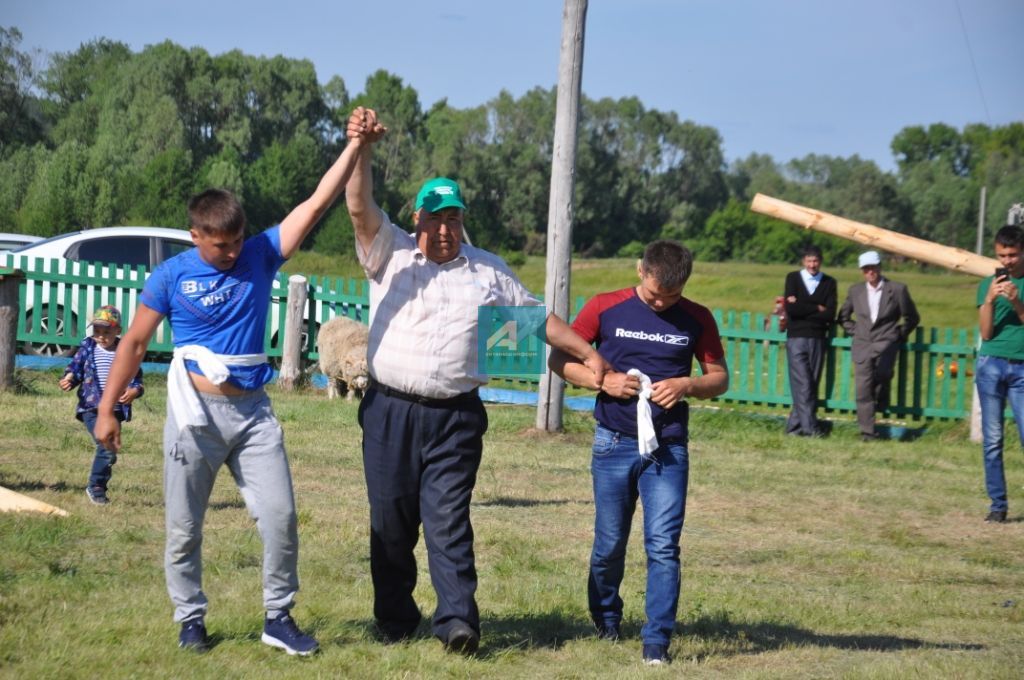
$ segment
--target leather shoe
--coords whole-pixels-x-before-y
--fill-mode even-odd
[[[986,517],[984,522],[995,523],[1005,523],[1006,521],[1007,511],[990,511]]]
[[[449,651],[469,656],[475,654],[479,646],[479,635],[466,623],[459,621],[453,624],[449,630],[445,640],[445,648]]]

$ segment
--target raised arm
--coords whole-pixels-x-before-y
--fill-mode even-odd
[[[346,201],[357,240],[364,249],[369,249],[383,221],[381,210],[373,198],[372,159],[372,146],[386,130],[377,122],[376,113],[372,110],[358,107],[350,117],[348,133],[351,139],[354,128],[372,126],[374,133],[367,136],[358,156],[355,169],[348,181],[346,188]]]

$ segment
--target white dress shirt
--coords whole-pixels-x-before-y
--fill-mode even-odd
[[[822,279],[823,275],[821,271],[814,275],[812,275],[805,269],[801,269],[800,272],[803,283],[809,294],[813,294]]]
[[[870,284],[866,282],[866,290],[872,324],[877,321],[884,283],[884,279],[879,278],[878,287],[874,287]]]
[[[368,251],[357,241],[357,254],[370,282],[370,331],[367,355],[369,373],[378,382],[403,392],[430,398],[450,398],[486,384],[488,377],[483,371],[478,354],[478,311],[480,306],[537,306],[543,304],[529,292],[500,258],[486,251],[461,243],[458,256],[443,264],[432,262],[420,251],[413,236],[398,227],[382,212],[383,223]]]

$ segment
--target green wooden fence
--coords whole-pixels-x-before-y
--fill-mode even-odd
[[[72,350],[84,336],[90,313],[101,304],[114,304],[123,311],[125,328],[129,324],[147,274],[144,269],[58,260],[38,261],[23,270],[26,276],[19,289],[20,308],[17,337],[22,347],[48,353]],[[975,330],[920,328],[899,353],[890,414],[913,418],[962,418],[970,414],[976,342]],[[726,349],[726,356],[731,373],[730,390],[719,399],[726,402],[782,406],[790,404],[784,333],[778,330],[776,317],[718,310],[714,312]],[[308,363],[317,360],[316,337],[319,326],[335,316],[345,316],[367,323],[370,315],[367,281],[312,275],[308,279],[309,300],[305,311],[303,357]],[[855,411],[854,384],[849,338],[833,338],[827,353],[819,401],[826,411]],[[265,340],[266,353],[275,359],[281,357],[288,275],[279,273],[273,288]],[[173,349],[170,327],[165,320],[149,347],[152,358],[167,357]],[[492,376],[527,389],[539,380],[516,376]],[[0,272],[11,271],[11,261],[0,262]],[[573,307],[573,317],[585,301],[578,297]]]

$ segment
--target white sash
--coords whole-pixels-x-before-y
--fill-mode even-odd
[[[175,348],[168,375],[168,406],[180,430],[188,426],[206,426],[208,420],[185,366],[185,360],[193,360],[197,362],[204,376],[216,385],[222,384],[231,375],[228,366],[254,366],[267,362],[266,353],[237,355],[218,355],[202,345],[189,345]]]

